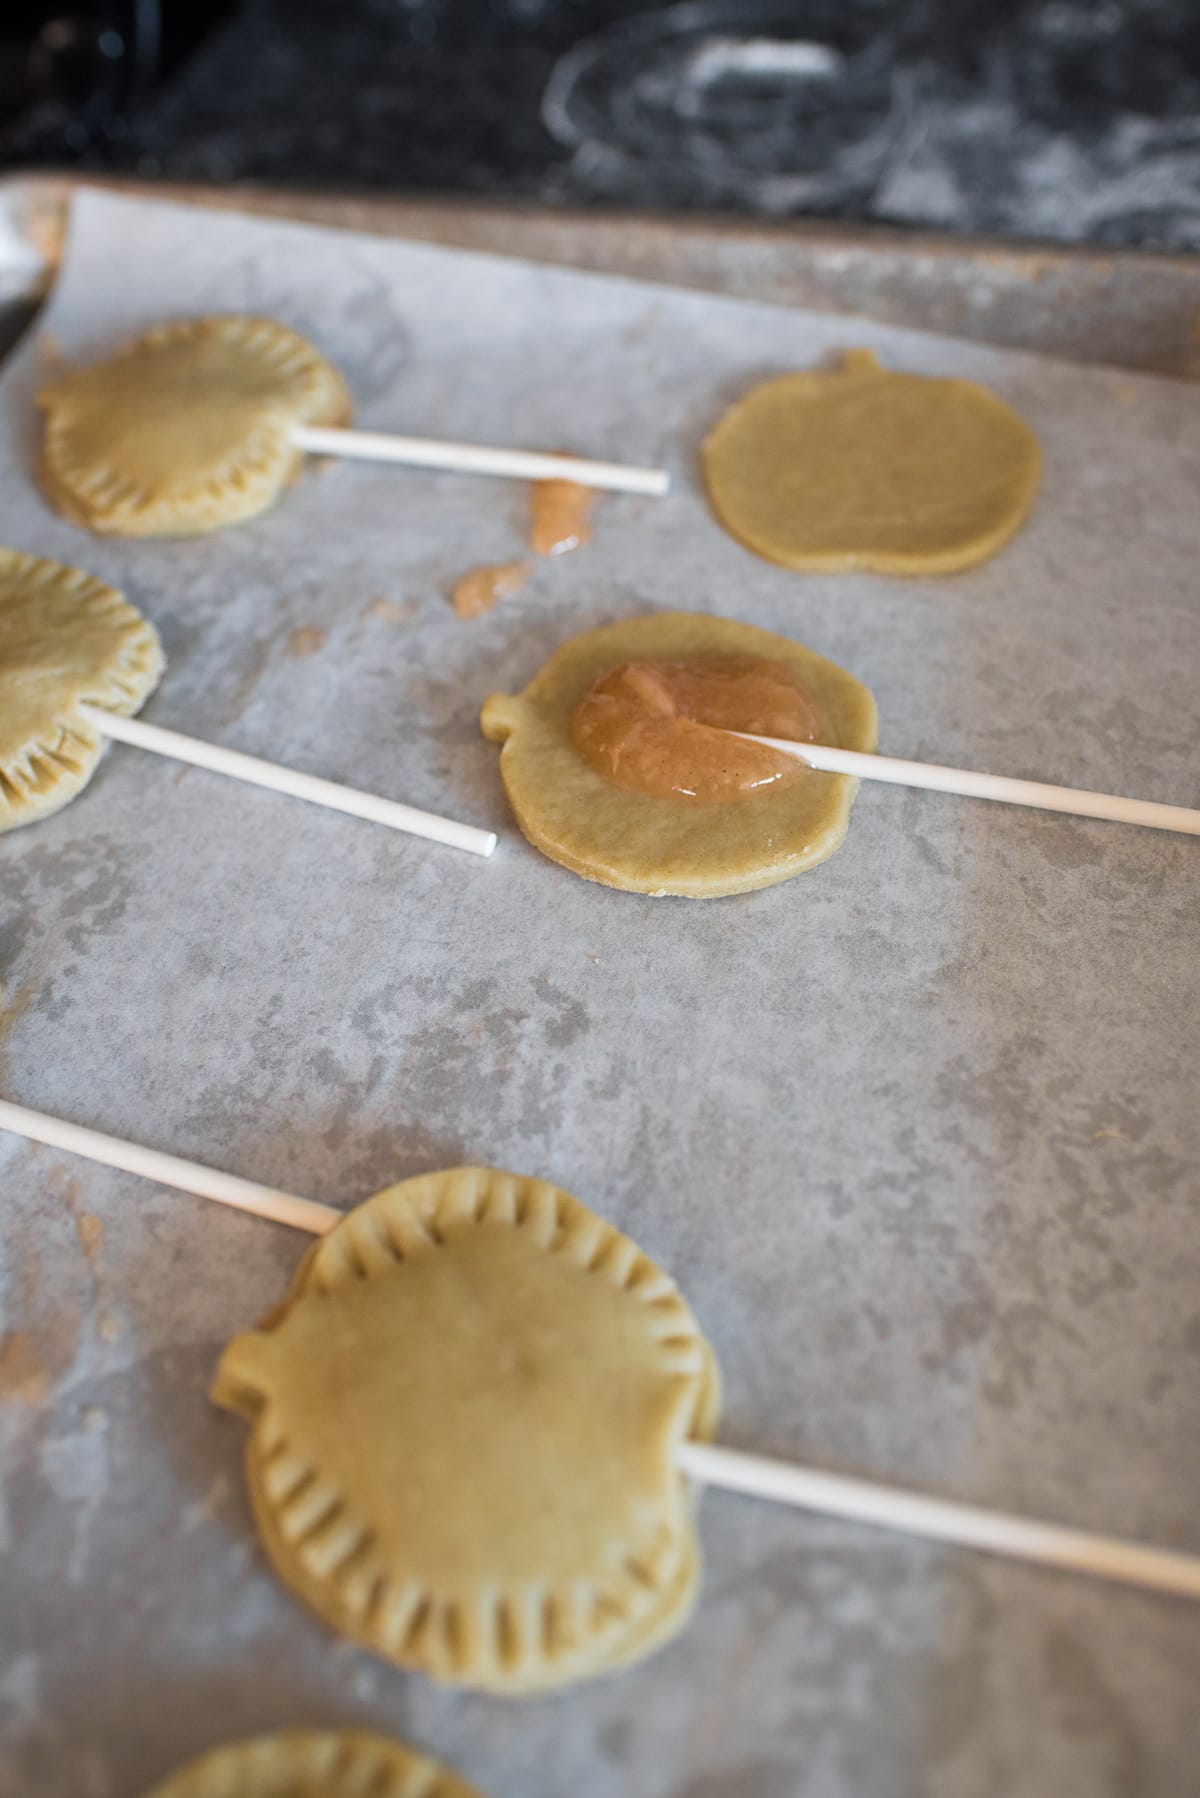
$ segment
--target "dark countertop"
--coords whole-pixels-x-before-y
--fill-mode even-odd
[[[1186,0],[933,0],[900,6],[892,0],[731,0],[658,9],[575,0],[248,0],[136,114],[68,144],[62,116],[45,106],[5,140],[2,159],[172,178],[502,196],[559,204],[602,204],[738,211],[777,217],[812,214],[1002,235],[1178,249],[1200,248],[1200,10]]]

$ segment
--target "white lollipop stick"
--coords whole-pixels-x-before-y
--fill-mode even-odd
[[[1200,1558],[888,1486],[696,1442],[684,1442],[678,1452],[681,1466],[694,1480],[734,1492],[925,1539],[959,1545],[1015,1559],[1034,1562],[1111,1581],[1200,1599]]]
[[[336,1209],[156,1150],[133,1143],[0,1099],[0,1128],[41,1144],[138,1175],[164,1185],[312,1233],[325,1234],[343,1215]]]
[[[946,1542],[1115,1582],[1200,1599],[1200,1558],[999,1512],[696,1442],[683,1442],[676,1451],[680,1467],[694,1480],[735,1492],[932,1540]],[[316,1234],[326,1234],[343,1214],[334,1209],[50,1117],[0,1099],[0,1129]]]
[[[497,844],[496,834],[272,763],[253,756],[87,704],[79,704],[78,711],[94,728],[112,739],[251,784],[305,800],[408,833],[486,857],[491,855]]]
[[[1125,798],[1088,791],[825,746],[739,732],[727,733],[782,752],[805,762],[817,770],[883,782],[1196,835],[1200,835],[1200,809]]]
[[[296,428],[291,441],[302,452],[525,480],[565,479],[588,487],[660,497],[667,493],[671,479],[666,469],[644,468],[559,455],[424,439],[377,432],[306,426]]]

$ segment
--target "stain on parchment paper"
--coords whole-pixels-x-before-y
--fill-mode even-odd
[[[288,655],[295,659],[304,659],[320,652],[325,646],[328,640],[328,631],[322,627],[307,625],[293,629],[287,640],[286,650]]]
[[[121,1333],[121,1321],[109,1307],[109,1283],[105,1255],[105,1227],[103,1219],[97,1215],[80,1209],[80,1191],[78,1179],[72,1175],[59,1175],[55,1182],[74,1220],[77,1239],[85,1260],[97,1307],[96,1326],[98,1335],[105,1342],[114,1341]]]
[[[420,603],[414,600],[399,602],[384,596],[378,596],[369,603],[365,610],[365,616],[398,625],[403,625],[414,621],[420,614],[422,609]]]
[[[41,1410],[53,1400],[58,1383],[75,1365],[87,1307],[63,1298],[49,1304],[42,1300],[40,1267],[11,1243],[7,1245],[10,1268],[6,1297],[4,1326],[0,1333],[0,1411],[8,1404],[28,1412]]]
[[[532,482],[531,497],[530,545],[537,556],[555,557],[574,552],[592,540],[593,530],[590,514],[598,496],[594,490],[566,478]]]
[[[83,1250],[94,1279],[96,1279],[103,1267],[104,1235],[104,1224],[102,1219],[94,1214],[86,1213],[76,1213],[76,1228],[78,1239]]]
[[[0,1339],[0,1401],[12,1401],[37,1409],[49,1401],[51,1382],[38,1339],[29,1331],[9,1330]]]
[[[112,1342],[121,1332],[121,1322],[110,1306],[110,1282],[105,1253],[104,1220],[82,1208],[80,1177],[50,1164],[43,1173],[45,1193],[53,1212],[64,1213],[62,1229],[56,1231],[53,1218],[41,1220],[36,1245],[29,1230],[16,1225],[7,1232],[4,1243],[5,1272],[3,1313],[0,1317],[0,1409],[6,1400],[27,1412],[41,1409],[53,1401],[64,1378],[75,1368],[84,1334],[92,1327],[101,1341]]]
[[[8,1054],[8,1037],[14,1028],[30,1009],[35,996],[32,988],[19,988],[0,983],[0,1083],[6,1084],[10,1073]]]
[[[495,607],[500,600],[515,595],[524,586],[530,571],[531,564],[519,561],[484,565],[473,568],[456,583],[451,598],[453,609],[460,618],[469,619],[480,617]]]
[[[594,533],[589,514],[598,496],[595,491],[566,478],[532,481],[529,545],[536,557],[555,558],[576,551],[591,540]],[[520,592],[532,574],[533,564],[527,561],[508,561],[474,566],[455,584],[451,596],[452,607],[461,619],[479,618],[494,608],[499,601]]]
[[[32,1410],[41,1409],[50,1402],[60,1379],[74,1365],[81,1332],[81,1317],[73,1307],[62,1303],[0,1336],[0,1405],[7,1401]]]

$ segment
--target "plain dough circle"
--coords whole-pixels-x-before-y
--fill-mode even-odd
[[[680,1627],[690,1611],[699,1571],[689,1485],[675,1464],[678,1443],[715,1429],[719,1384],[713,1357],[675,1284],[630,1241],[572,1197],[549,1184],[488,1169],[465,1168],[402,1182],[354,1209],[305,1258],[287,1301],[259,1330],[237,1337],[221,1359],[213,1398],[251,1420],[247,1480],[261,1537],[279,1576],[332,1626],[395,1662],[439,1679],[505,1694],[539,1691],[599,1674],[639,1658]]]
[[[825,743],[868,752],[877,747],[877,716],[873,696],[853,675],[793,640],[735,621],[696,614],[666,612],[619,623],[572,639],[554,655],[519,696],[493,695],[482,709],[483,734],[503,744],[499,766],[508,796],[523,834],[544,854],[581,876],[624,890],[659,896],[719,897],[777,884],[830,857],[844,840],[857,780],[815,772],[724,806],[710,806],[634,793],[607,779],[587,762],[570,739],[574,707],[598,676],[624,661],[766,656],[793,667],[816,700]]]
[[[139,537],[206,533],[252,518],[273,504],[304,458],[291,445],[297,425],[342,425],[349,421],[352,406],[342,376],[305,338],[273,320],[241,315],[223,315],[167,324],[133,341],[108,360],[77,370],[48,386],[37,397],[45,418],[41,479],[48,497],[65,516],[97,533]]]
[[[147,1798],[482,1798],[478,1790],[438,1762],[392,1739],[362,1730],[321,1730],[293,1728],[221,1746],[180,1767]]]
[[[88,783],[108,743],[77,711],[80,701],[125,715],[134,714],[157,685],[165,662],[155,628],[114,588],[75,568],[0,548],[0,832],[40,820],[64,806]]]
[[[754,388],[719,421],[703,446],[704,473],[713,510],[726,529],[758,554],[791,569],[821,572],[860,570],[902,575],[947,574],[985,561],[1015,534],[1028,516],[1040,481],[1041,453],[1036,435],[1014,410],[986,388],[971,381],[904,374],[883,368],[871,351],[849,351],[841,368],[786,374]]]

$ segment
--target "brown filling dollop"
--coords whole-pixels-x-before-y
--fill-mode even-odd
[[[731,730],[811,742],[817,738],[821,722],[812,696],[789,666],[766,658],[745,657],[683,662],[627,662],[600,675],[576,706],[571,723],[572,744],[594,769],[620,786],[645,795],[719,803],[737,801],[765,787],[803,777],[809,770],[797,759],[721,734]]]
[[[480,617],[490,610],[500,601],[520,591],[530,573],[529,563],[513,562],[480,566],[471,570],[458,581],[452,593],[452,604],[459,617],[469,619]]]
[[[593,531],[589,516],[597,494],[592,490],[565,478],[533,482],[532,490],[530,546],[538,556],[554,557],[577,550],[592,539]]]

